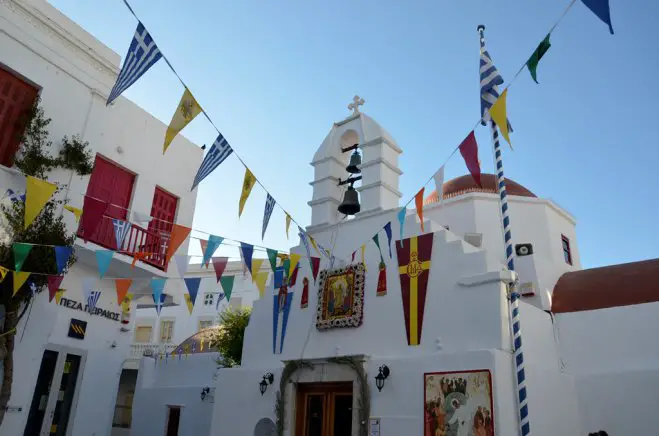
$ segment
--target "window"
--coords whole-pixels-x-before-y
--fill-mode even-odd
[[[204,306],[212,306],[214,302],[214,294],[210,293],[205,293],[204,296]]]
[[[174,322],[172,319],[167,321],[161,321],[160,328],[160,339],[161,343],[170,343],[172,342]]]
[[[137,326],[136,330],[135,331],[135,342],[140,343],[147,343],[151,342],[151,338],[152,328],[151,326]]]
[[[570,243],[569,239],[565,236],[561,235],[562,240],[562,244],[564,259],[567,264],[571,265],[573,264],[572,259],[571,252]]]
[[[10,72],[0,69],[0,164],[9,167],[13,165],[15,155],[19,147],[21,137],[24,131],[31,108],[33,107],[37,97],[37,88],[29,84]]]
[[[213,326],[213,320],[209,320],[205,319],[207,320],[199,320],[198,330],[200,331]]]

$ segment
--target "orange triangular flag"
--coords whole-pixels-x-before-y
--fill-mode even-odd
[[[424,232],[423,206],[423,202],[424,198],[423,198],[425,187],[424,187],[416,194],[415,199],[415,200],[417,215],[419,216],[421,228],[421,231]]]
[[[166,255],[166,260],[165,264],[167,265],[180,246],[185,240],[191,232],[191,228],[177,224],[173,224],[173,228],[170,236],[170,240],[167,248]]]
[[[201,245],[202,255],[202,260],[203,262],[203,257],[207,251],[208,241],[203,239],[199,239],[200,245]],[[204,264],[206,268],[209,268],[210,258],[209,258],[205,264]]]
[[[132,283],[131,279],[120,278],[122,279],[115,279],[116,292],[118,304],[121,305],[128,292],[129,289]]]
[[[145,252],[135,252],[133,256],[133,260],[131,264],[131,269],[134,268],[137,261],[140,260],[144,259],[149,253]]]

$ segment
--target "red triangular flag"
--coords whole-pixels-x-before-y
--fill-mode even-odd
[[[122,279],[115,279],[115,283],[117,296],[117,301],[119,305],[121,305],[132,283],[131,279],[120,278]]]
[[[202,259],[205,254],[207,249],[208,241],[203,239],[199,239],[201,247],[202,253]],[[208,268],[210,263],[210,259],[207,259],[209,260],[205,263],[205,267]]]
[[[415,198],[415,202],[417,214],[419,216],[421,228],[421,231],[424,232],[423,206],[423,204],[424,198],[423,198],[425,187],[424,187],[416,194]],[[378,247],[379,249],[379,244]]]
[[[212,260],[216,275],[217,283],[220,279],[227,265],[228,261],[228,257],[213,257]]]
[[[475,136],[474,131],[471,132],[459,146],[460,152],[464,159],[467,167],[472,177],[478,186],[482,187],[481,180],[481,174],[480,163],[478,157],[478,145]]]
[[[49,293],[49,302],[51,302],[55,296],[58,289],[59,289],[64,276],[56,275],[49,275],[47,278],[48,287]]]
[[[315,284],[318,275],[320,263],[320,258],[316,257],[311,257],[312,274],[313,274],[314,282]]]
[[[90,238],[99,225],[108,206],[108,203],[85,195],[83,205],[83,213],[79,225],[79,229],[82,234],[82,238],[86,243]]]

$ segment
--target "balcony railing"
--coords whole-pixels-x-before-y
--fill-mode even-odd
[[[133,224],[123,243],[121,247],[117,247],[116,240],[112,218],[104,215],[101,221],[96,229],[88,239],[89,241],[108,249],[114,250],[132,257],[139,253],[146,253],[139,259],[142,261],[161,270],[166,271],[166,257],[165,255],[170,235],[164,232],[156,233]],[[83,234],[79,231],[77,236],[82,238]]]
[[[163,344],[141,343],[132,343],[131,346],[131,359],[140,359],[144,356],[153,356],[162,353],[166,353],[170,354],[176,348],[176,344]]]
[[[132,406],[115,405],[114,415],[113,422],[112,426],[122,428],[131,428],[132,416]]]

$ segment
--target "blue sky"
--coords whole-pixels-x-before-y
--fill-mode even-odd
[[[228,1],[132,0],[132,6],[204,108],[271,194],[303,225],[309,224],[312,171],[309,161],[334,122],[348,115],[346,106],[356,92],[366,100],[363,110],[383,125],[403,148],[401,188],[406,202],[464,138],[479,117],[477,24],[485,24],[488,49],[505,80],[511,80],[570,1],[431,1],[355,0],[266,2],[254,0]],[[539,65],[537,86],[525,70],[508,91],[509,116],[516,130],[512,137],[515,152],[505,151],[505,173],[540,196],[551,198],[578,218],[578,241],[584,268],[657,257],[659,244],[657,195],[659,150],[654,128],[659,90],[657,85],[656,26],[659,2],[610,0],[614,34],[578,1],[551,36],[552,46]],[[264,241],[260,240],[265,193],[256,186],[239,221],[236,207],[244,170],[232,156],[200,186],[194,228],[282,250],[297,242],[292,230],[290,243],[285,239],[283,214],[276,208]],[[51,0],[52,4],[123,57],[137,23],[120,0],[97,2]],[[183,89],[162,61],[124,94],[167,124]],[[215,133],[200,116],[183,132],[198,144],[212,144]],[[486,128],[477,129],[483,172],[492,172],[491,145]],[[447,179],[467,173],[459,154],[446,164]]]

